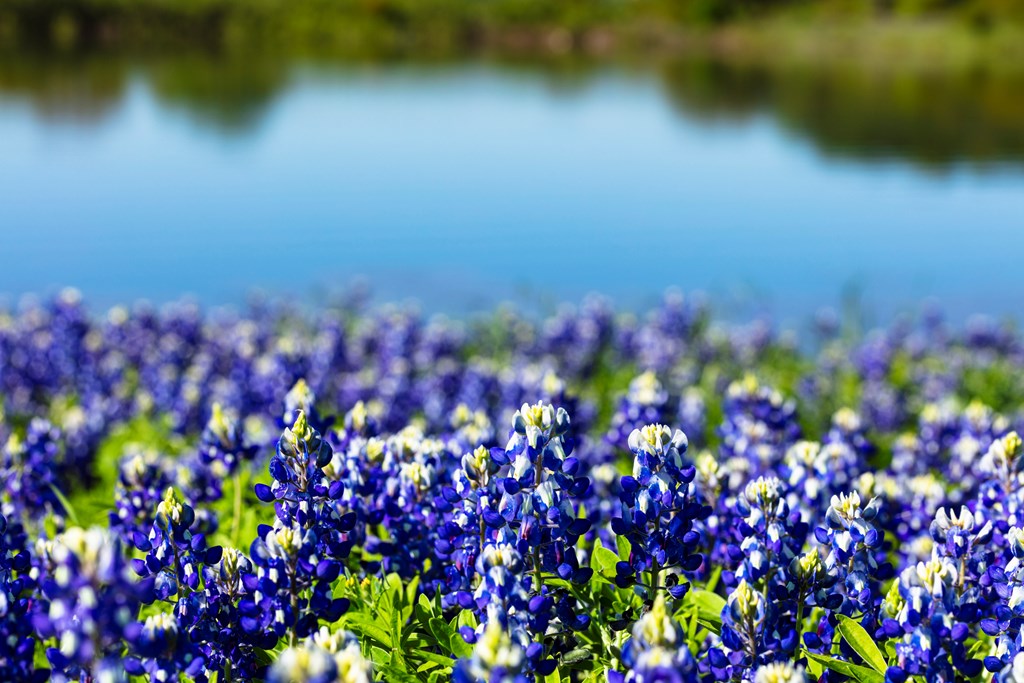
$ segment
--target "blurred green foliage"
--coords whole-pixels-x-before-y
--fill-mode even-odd
[[[291,48],[338,49],[360,53],[407,51],[422,53],[451,53],[484,48],[530,53],[601,52],[628,50],[685,50],[709,39],[715,49],[737,50],[766,32],[775,39],[780,29],[812,34],[821,26],[838,27],[855,38],[853,46],[875,44],[895,36],[908,45],[923,38],[939,52],[952,43],[1011,26],[1024,26],[1024,0],[287,0],[0,0],[0,40],[61,47],[84,43],[110,43],[152,46],[178,44],[287,46]],[[836,44],[810,35],[796,47],[816,52]],[[755,29],[753,36],[719,30],[735,26]]]

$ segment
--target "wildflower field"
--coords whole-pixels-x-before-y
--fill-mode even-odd
[[[721,324],[703,303],[672,292],[647,314],[625,314],[598,297],[538,318],[503,309],[466,322],[425,317],[411,309],[340,303],[301,313],[273,303],[256,303],[243,314],[206,312],[187,304],[94,311],[73,291],[0,314],[0,470],[4,480],[0,550],[0,681],[544,682],[837,681],[1024,681],[1021,625],[1024,620],[1024,447],[1024,337],[1012,327],[983,320],[953,326],[933,312],[861,335],[825,314],[800,334],[781,333],[765,322]]]

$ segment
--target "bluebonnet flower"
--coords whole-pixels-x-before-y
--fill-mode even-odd
[[[828,507],[822,503],[828,500],[833,489],[833,473],[829,457],[822,453],[822,446],[819,442],[802,440],[789,447],[785,455],[783,467],[786,472],[786,480],[793,493],[791,497],[796,504],[802,501],[807,506],[803,509],[809,522],[817,520],[823,507]]]
[[[663,423],[669,419],[670,398],[668,392],[663,386],[653,371],[647,371],[633,379],[630,383],[628,392],[621,400],[617,409],[612,418],[611,426],[604,440],[614,449],[622,449],[628,446],[628,438],[633,430],[646,424]]]
[[[642,683],[695,683],[700,679],[696,661],[688,648],[683,628],[668,611],[664,595],[658,594],[651,609],[638,619],[632,630],[632,636],[622,648],[621,659],[627,670],[625,676],[616,672],[609,672],[608,677],[609,682]]]
[[[808,614],[808,608],[819,608],[825,611],[832,611],[842,605],[844,599],[842,594],[835,591],[834,587],[840,577],[836,568],[827,566],[817,549],[812,549],[793,559],[785,572],[785,580],[776,584],[772,593],[776,618],[775,634],[777,638],[789,628],[797,635],[803,633],[804,644],[810,651],[821,652],[826,644],[817,630],[805,631],[805,618]],[[827,626],[824,633],[832,639]]]
[[[318,553],[321,543],[314,527],[304,528],[296,522],[290,525],[278,520],[273,527],[261,526],[258,538],[253,541],[251,552],[253,562],[257,567],[257,589],[253,597],[258,609],[259,628],[270,630],[279,638],[287,635],[292,641],[309,635],[319,628],[319,621],[335,622],[348,607],[347,599],[333,598],[331,584],[339,575],[340,567],[338,562]]]
[[[882,471],[876,472],[866,471],[857,479],[856,488],[866,496],[877,499],[880,504],[877,516],[873,522],[879,529],[884,529],[887,536],[893,539],[895,552],[899,559],[899,566],[903,567],[930,558],[934,544],[929,529],[939,508],[948,498],[945,488],[935,473],[920,474],[911,476]]]
[[[801,521],[799,511],[793,513],[786,499],[784,484],[776,477],[761,477],[748,484],[736,502],[736,509],[743,519],[738,530],[744,535],[740,547],[744,560],[736,576],[753,584],[763,582],[771,585],[777,571],[784,570],[797,555],[807,535],[807,524]]]
[[[781,393],[771,387],[760,384],[753,375],[748,375],[741,380],[731,383],[727,389],[723,407],[724,415],[719,431],[723,458],[738,457],[748,460],[756,474],[769,473],[781,462],[788,447],[797,441],[801,432],[796,413],[795,403],[784,398]]]
[[[532,405],[524,404],[514,417],[513,428],[504,455],[508,462],[501,484],[503,492],[499,505],[499,512],[509,526],[517,532],[517,548],[527,557],[537,585],[541,585],[543,572],[554,573],[563,579],[581,582],[589,580],[593,570],[580,567],[574,548],[578,538],[590,529],[589,519],[577,517],[572,499],[583,494],[589,485],[588,479],[579,475],[580,462],[571,456],[574,441],[568,436],[569,417],[565,410],[539,403]]]
[[[508,632],[496,613],[493,619],[488,619],[481,633],[475,640],[472,656],[457,663],[452,674],[452,683],[526,683],[530,680],[526,672],[526,657],[522,647]]]
[[[958,488],[963,490],[965,494],[973,493],[979,478],[983,473],[978,471],[977,467],[981,458],[993,443],[1008,432],[1010,425],[1007,419],[979,401],[971,401],[963,410],[959,417],[955,441],[950,446],[949,465],[945,468],[951,478],[960,482]]]
[[[262,617],[255,596],[258,585],[256,570],[248,557],[235,548],[224,548],[219,563],[206,565],[203,569],[203,589],[192,593],[178,604],[176,610],[180,622],[201,652],[209,669],[223,672],[226,679],[247,681],[260,678],[265,666],[260,651],[273,649],[277,642],[277,635],[263,628]]]
[[[950,558],[964,566],[973,559],[974,551],[986,544],[991,537],[993,529],[991,522],[983,520],[980,514],[972,512],[962,505],[959,514],[941,507],[937,512],[935,518],[930,527],[930,532],[935,543],[935,551],[941,555]],[[961,582],[966,577],[961,576]]]
[[[478,582],[473,594],[473,602],[468,608],[474,608],[481,618],[481,632],[488,622],[500,620],[503,628],[511,633],[524,651],[531,650],[532,659],[537,659],[540,653],[536,647],[531,647],[530,630],[533,626],[541,633],[545,632],[550,619],[549,611],[538,609],[539,603],[530,608],[531,595],[529,589],[531,578],[525,574],[526,565],[523,557],[516,548],[509,532],[506,528],[493,540],[484,545],[477,560],[476,567]],[[464,629],[461,634],[469,643],[474,643],[479,635]],[[540,596],[538,603],[546,600],[545,596]]]
[[[7,516],[20,515],[27,522],[36,522],[49,512],[62,517],[66,513],[56,491],[59,485],[58,472],[61,456],[61,439],[59,431],[46,420],[35,418],[29,423],[24,438],[14,435],[10,436],[0,452],[0,478],[4,483],[4,509]]]
[[[201,567],[205,564],[215,564],[220,561],[222,549],[218,546],[207,547],[205,535],[194,532],[196,517],[192,507],[178,500],[173,488],[168,487],[163,499],[158,505],[153,525],[148,536],[135,531],[133,538],[134,547],[146,554],[145,559],[132,560],[134,569],[141,577],[153,577],[155,594],[158,599],[165,600],[183,596],[198,589],[201,576]]]
[[[936,556],[930,560],[904,569],[881,604],[882,630],[886,637],[899,637],[895,646],[896,661],[889,675],[920,675],[930,681],[949,682],[959,680],[958,673],[971,678],[982,671],[982,660],[969,656],[964,642],[969,633],[968,625],[959,619],[962,604],[958,592],[958,571],[953,561],[948,557]]]
[[[921,408],[918,423],[918,436],[922,457],[916,465],[923,470],[929,468],[940,468],[950,460],[951,449],[959,437],[960,416],[957,402],[950,397],[945,400],[929,402]]]
[[[804,668],[791,662],[772,662],[759,667],[753,672],[752,683],[806,683],[807,677]]]
[[[873,613],[872,599],[874,582],[890,576],[891,566],[884,562],[884,556],[880,559],[879,554],[885,535],[873,523],[879,508],[879,499],[873,499],[863,506],[860,494],[855,491],[848,494],[841,493],[833,496],[825,517],[826,526],[815,529],[815,538],[829,549],[826,565],[837,572],[847,601],[841,609],[846,614],[851,616],[855,611]]]
[[[682,459],[687,447],[686,435],[677,429],[674,434],[667,426],[654,424],[633,431],[629,438],[629,446],[634,455],[633,475],[621,478],[622,516],[611,521],[614,532],[626,537],[631,547],[630,557],[616,565],[616,583],[622,588],[641,580],[644,573],[649,575],[648,587],[651,598],[662,587],[661,572],[668,572],[666,587],[673,597],[683,597],[689,584],[680,580],[679,573],[699,569],[703,559],[697,551],[700,535],[693,527],[695,521],[707,518],[712,508],[703,505],[690,494],[690,485],[696,475],[695,467]]]
[[[291,527],[294,523],[304,530],[314,530],[321,553],[335,560],[343,560],[349,555],[352,545],[346,534],[354,527],[356,514],[352,513],[340,514],[333,501],[341,497],[345,487],[339,480],[328,484],[323,469],[332,462],[333,449],[306,420],[305,413],[299,412],[293,426],[285,429],[278,443],[276,455],[270,460],[269,471],[274,480],[272,485],[256,484],[255,489],[256,497],[265,502],[274,502],[278,518],[284,527]]]
[[[304,415],[306,420],[318,431],[323,431],[333,423],[333,418],[324,418],[316,411],[316,395],[305,380],[300,377],[289,391],[285,397],[285,402],[283,421],[285,425],[291,424],[297,420],[300,413]]]
[[[198,449],[180,460],[176,469],[176,484],[192,502],[198,505],[220,500],[223,496],[223,488],[225,479],[237,473],[240,464],[253,459],[258,446],[245,444],[242,427],[234,418],[226,415],[220,405],[215,403],[212,409],[211,416],[201,434]],[[204,527],[211,531],[216,527],[216,520],[203,518]],[[203,517],[201,508],[199,514]]]
[[[561,579],[581,583],[588,581],[593,573],[592,569],[580,566],[575,547],[580,535],[588,532],[590,521],[576,516],[571,498],[583,494],[590,482],[584,477],[578,477],[579,462],[571,456],[573,443],[568,435],[569,419],[567,413],[548,404],[524,405],[514,416],[513,427],[506,450],[492,450],[491,457],[504,464],[493,480],[499,483],[502,492],[496,516],[483,511],[485,541],[477,561],[477,573],[481,580],[473,596],[479,610],[488,612],[488,620],[500,618],[525,652],[529,670],[539,675],[546,675],[555,669],[558,655],[571,649],[570,633],[589,626],[589,615],[577,613],[575,603],[565,590],[545,584],[545,577],[555,575]],[[475,634],[463,633],[472,642]]]
[[[443,577],[439,580],[443,607],[449,608],[457,604],[467,608],[473,604],[472,593],[476,576],[476,563],[481,551],[489,540],[494,540],[493,526],[504,526],[504,520],[498,511],[499,496],[494,478],[500,467],[488,448],[479,445],[475,450],[462,456],[461,465],[454,473],[452,485],[443,487],[436,505],[442,514],[447,513],[444,523],[439,526],[434,544],[435,553],[444,565]]]
[[[48,648],[46,653],[53,670],[52,681],[71,681],[83,677],[102,680],[104,676],[118,677],[123,671],[122,649],[124,640],[138,626],[135,620],[140,604],[152,600],[152,581],[137,582],[133,579],[118,537],[99,527],[86,530],[74,526],[50,541],[41,539],[37,542],[36,562],[42,598],[31,621],[42,638],[56,638],[59,646]]]
[[[44,669],[36,670],[34,659],[36,641],[30,611],[33,605],[36,583],[30,572],[31,557],[25,545],[27,538],[23,528],[17,521],[10,522],[0,514],[0,680],[21,681],[42,681],[47,679],[49,672]]]
[[[743,633],[745,648],[737,648],[735,640],[722,639],[733,657],[734,673],[757,662],[757,656],[792,657],[797,646],[805,602],[820,595],[820,590],[829,584],[824,572],[818,572],[812,557],[801,557],[800,553],[808,534],[808,524],[802,520],[800,510],[791,510],[787,501],[783,482],[776,477],[761,477],[748,484],[723,515],[732,536],[718,539],[720,557],[730,565],[739,562],[735,574],[729,571],[721,573],[726,586],[745,585],[761,596],[760,607],[766,627],[757,631],[755,640],[750,633]],[[746,652],[749,657],[742,658],[738,650]],[[746,599],[741,591],[736,597]],[[727,666],[720,661],[715,666]]]
[[[267,672],[267,683],[371,683],[373,679],[371,664],[362,654],[357,640],[354,635],[343,631],[331,632],[324,627],[300,644],[284,649]]]
[[[203,658],[197,655],[186,634],[179,632],[179,623],[171,613],[159,613],[148,617],[142,625],[132,630],[128,635],[134,654],[123,661],[126,672],[135,676],[148,676],[150,680],[169,682],[183,680],[183,675],[194,681],[199,675],[206,673],[206,664]]]
[[[211,469],[215,476],[221,478],[234,474],[242,463],[253,459],[257,446],[247,444],[241,424],[238,420],[226,414],[220,404],[215,403],[212,408],[210,418],[200,437],[199,454],[200,462]]]
[[[978,464],[978,468],[981,478],[978,495],[978,508],[995,523],[997,533],[1006,533],[1010,526],[1024,526],[1024,475],[1021,454],[1024,450],[1024,443],[1018,433],[1013,431],[994,441]]]
[[[328,486],[323,469],[332,459],[332,448],[307,421],[304,413],[299,411],[292,427],[284,430],[269,468],[274,481],[272,486],[256,484],[256,495],[265,502],[276,501],[277,520],[274,526],[261,525],[251,548],[251,559],[257,567],[257,589],[254,598],[260,610],[260,626],[271,631],[279,638],[287,634],[293,645],[296,638],[306,637],[318,628],[319,620],[334,621],[347,609],[347,600],[332,597],[331,583],[342,570],[341,562],[350,554],[352,543],[347,534],[355,525],[355,513],[341,515],[333,501],[342,495],[343,485],[337,481]]]
[[[715,680],[729,680],[741,678],[760,662],[763,649],[760,637],[766,618],[766,602],[762,594],[758,592],[746,580],[741,580],[728,596],[722,614],[721,647],[716,646],[711,648],[702,664]]]
[[[365,552],[382,555],[381,567],[386,572],[397,572],[405,578],[418,574],[424,582],[433,582],[442,567],[433,564],[427,571],[426,561],[433,557],[434,545],[430,530],[439,527],[440,515],[435,505],[442,488],[438,473],[443,467],[442,463],[451,457],[440,440],[429,438],[417,427],[409,426],[387,439],[380,454],[380,465],[368,477],[374,486],[368,487],[364,501],[369,522],[381,525],[385,533],[369,536],[364,545]],[[372,441],[367,445],[368,449],[375,445]]]
[[[117,481],[114,492],[115,510],[110,513],[109,518],[110,527],[119,533],[126,542],[132,542],[136,533],[148,534],[156,509],[167,489],[172,485],[173,476],[168,467],[167,461],[155,451],[135,446],[131,448],[120,462]]]

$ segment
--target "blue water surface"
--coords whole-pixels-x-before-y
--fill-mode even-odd
[[[953,316],[1019,314],[1024,296],[1024,175],[1019,168],[953,164],[938,174],[897,158],[866,160],[829,156],[764,112],[724,121],[691,116],[668,103],[662,88],[642,76],[610,70],[565,91],[537,78],[476,65],[432,71],[395,67],[296,70],[275,97],[241,128],[218,127],[156,96],[146,79],[136,77],[109,110],[89,120],[41,111],[20,97],[0,97],[0,290],[9,299],[73,284],[99,306],[145,298],[159,302],[190,295],[208,305],[239,304],[254,287],[306,301],[362,277],[379,299],[416,299],[425,310],[460,314],[485,309],[505,299],[542,304],[601,291],[624,309],[649,304],[668,286],[706,291],[728,316],[762,311],[783,319],[802,318],[854,291],[866,307],[884,316],[936,298]]]

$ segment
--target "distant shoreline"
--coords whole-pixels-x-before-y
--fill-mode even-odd
[[[822,63],[855,63],[860,68],[935,70],[970,69],[1024,71],[1024,21],[998,20],[967,12],[926,15],[849,16],[821,11],[832,3],[815,4],[815,13],[802,16],[792,5],[760,17],[741,16],[722,22],[683,20],[643,4],[616,5],[611,9],[559,2],[542,6],[532,0],[501,0],[483,5],[445,0],[406,3],[401,0],[304,0],[286,5],[270,0],[259,3],[234,0],[200,0],[188,3],[147,0],[125,4],[118,0],[71,0],[43,4],[30,0],[0,0],[0,47],[17,50],[105,49],[158,51],[194,47],[236,51],[250,50],[359,58],[442,57],[489,54],[512,57],[669,58],[694,54],[739,62],[811,64]]]

